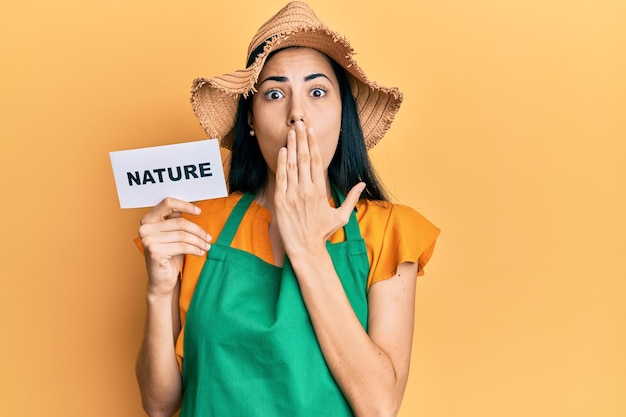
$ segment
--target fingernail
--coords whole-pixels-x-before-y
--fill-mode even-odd
[[[202,211],[201,210],[198,206],[194,206],[194,213],[198,214]]]

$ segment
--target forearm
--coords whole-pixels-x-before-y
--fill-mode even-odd
[[[352,308],[334,268],[328,252],[324,251],[318,256],[307,256],[290,258],[298,279],[304,300],[325,359],[335,379],[350,403],[357,416],[395,416],[400,405],[406,382],[406,369],[396,369],[390,355],[377,345],[363,328]]]
[[[179,328],[179,323],[174,323],[172,308],[174,295],[168,297],[160,295],[158,296],[147,294],[147,311],[146,324],[143,342],[137,360],[136,371],[144,409],[151,417],[170,416],[179,408],[182,396],[182,380],[175,352],[175,329]]]

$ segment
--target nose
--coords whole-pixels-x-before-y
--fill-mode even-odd
[[[290,102],[290,106],[287,121],[289,126],[292,126],[299,121],[305,122],[305,113],[303,105],[299,99],[294,97]]]

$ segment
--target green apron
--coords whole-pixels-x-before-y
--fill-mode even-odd
[[[229,246],[246,211],[255,197],[250,194],[244,194],[231,213],[218,239],[212,246],[199,278],[189,309],[185,324],[183,377],[184,393],[180,417],[200,416],[205,417],[289,417],[353,416],[352,411],[326,364],[303,301],[295,274],[286,256],[283,268],[276,267],[247,252]],[[327,242],[327,248],[344,289],[357,316],[365,330],[367,323],[367,296],[366,283],[370,266],[354,211],[344,229],[347,240],[334,244]],[[344,196],[334,197],[341,204]]]

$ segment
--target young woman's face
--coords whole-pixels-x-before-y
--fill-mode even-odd
[[[326,169],[330,163],[337,147],[341,124],[342,105],[339,84],[329,61],[321,52],[307,48],[290,48],[278,52],[266,62],[260,74],[252,102],[252,111],[249,117],[249,122],[256,135],[263,156],[271,172],[275,173],[278,150],[286,145],[288,132],[293,129],[296,121],[303,120],[305,127],[313,127]]]

